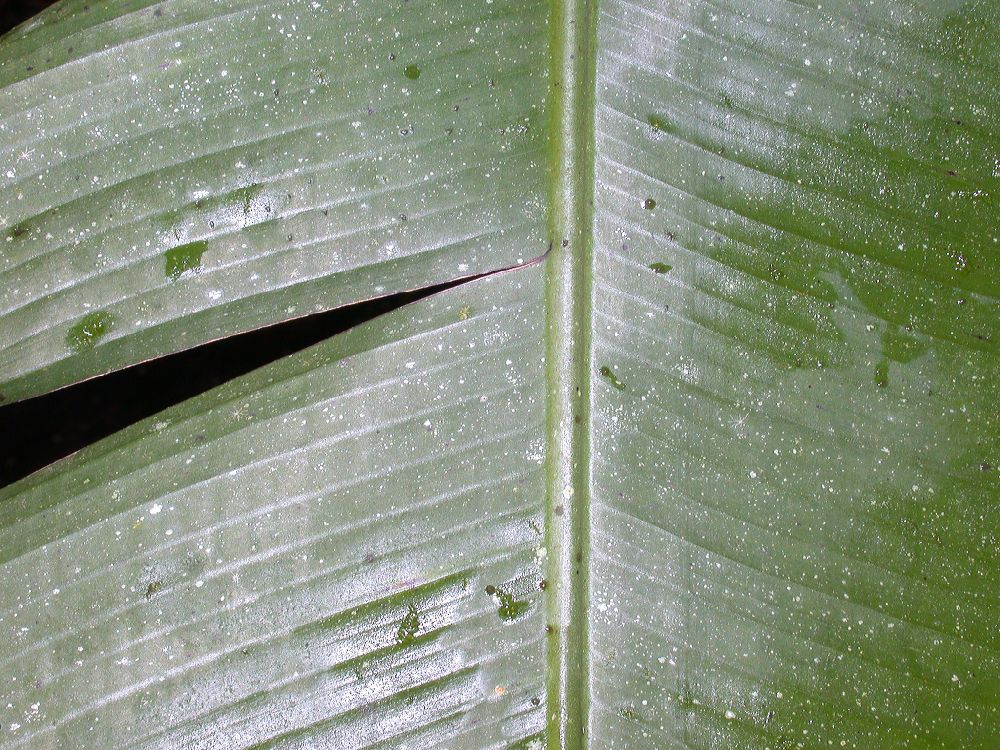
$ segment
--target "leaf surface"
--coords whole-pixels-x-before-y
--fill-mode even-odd
[[[2,645],[4,747],[309,747],[432,746],[446,741],[466,746],[505,747],[544,731],[545,663],[543,600],[544,417],[541,322],[532,310],[542,278],[538,268],[531,273],[493,277],[402,309],[145,421],[26,481],[0,499],[0,557],[5,585],[0,592],[0,615],[10,630]]]
[[[0,49],[0,396],[13,401],[150,358],[279,321],[525,262],[545,252],[545,88],[547,27],[544,2],[378,2],[339,4],[294,0],[91,3],[65,2],[5,37]]]
[[[589,651],[591,747],[662,748],[991,747],[1000,729],[1000,667],[997,503],[1000,222],[997,163],[1000,104],[995,88],[1000,16],[992,3],[902,4],[694,2],[633,3],[615,0],[598,4],[591,400]]]
[[[186,747],[708,748],[728,750],[854,748],[992,748],[1000,730],[998,416],[1000,239],[997,65],[1000,13],[992,2],[891,3],[602,0],[502,7],[523,32],[495,37],[491,52],[525,64],[496,105],[543,112],[548,124],[523,133],[536,150],[467,143],[486,169],[468,217],[522,215],[524,236],[507,230],[476,271],[515,265],[551,246],[544,263],[457,286],[175,408],[5,491],[0,498],[3,579],[27,582],[4,592],[3,618],[18,634],[4,653],[5,701],[17,715],[1,739],[10,746]],[[404,4],[398,14],[433,36],[454,19],[501,12],[493,3]],[[165,275],[194,284],[211,249],[192,239],[163,260]],[[93,311],[73,323],[79,340],[102,338],[115,325]],[[453,151],[430,150],[423,169],[454,170]],[[393,261],[372,265],[355,298],[388,273]],[[425,80],[400,59],[394,86]],[[471,76],[478,62],[455,57],[453,74]],[[177,3],[162,7],[216,13],[224,6]],[[15,35],[3,43],[24,56],[33,48]],[[434,247],[450,232],[442,223],[425,236]],[[77,10],[62,22],[101,27]],[[523,181],[494,178],[523,166]],[[448,96],[427,92],[428,108]],[[390,163],[408,170],[402,151]]]

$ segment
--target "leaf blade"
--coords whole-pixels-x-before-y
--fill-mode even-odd
[[[591,743],[595,746],[819,747],[824,745],[902,747],[988,746],[997,725],[997,598],[987,582],[1000,565],[993,546],[995,478],[977,468],[998,450],[995,410],[998,320],[996,276],[965,271],[965,253],[990,270],[999,258],[989,238],[1000,233],[990,202],[997,183],[983,155],[997,108],[977,107],[976,95],[992,75],[927,49],[955,9],[922,9],[902,24],[885,8],[855,15],[842,4],[661,3],[647,10],[625,2],[606,4],[600,19],[594,296],[591,612]],[[996,13],[976,5],[980,40],[971,47],[992,56]],[[962,121],[962,155],[942,146]],[[981,198],[969,201],[955,193],[959,174]]]
[[[32,714],[31,704],[43,706],[42,715],[7,736],[12,747],[70,741],[82,733],[108,743],[127,725],[132,746],[149,748],[220,742],[229,747],[363,746],[410,735],[464,742],[488,736],[512,742],[541,731],[544,673],[536,667],[545,650],[536,548],[540,544],[543,467],[539,450],[544,412],[531,407],[543,375],[540,322],[529,314],[540,293],[539,268],[526,274],[494,276],[416,303],[176,407],[4,491],[0,501],[0,547],[5,578],[23,583],[0,594],[2,611],[41,606],[31,625],[0,652],[5,675],[24,675],[3,687],[13,715]],[[517,616],[503,617],[498,597],[485,594],[487,584],[517,596]],[[479,362],[484,376],[471,382],[461,375],[469,362]]]
[[[0,157],[11,165],[0,178],[4,251],[0,257],[0,393],[15,400],[212,339],[341,305],[525,263],[545,250],[542,152],[544,137],[544,6],[538,3],[430,8],[414,2],[385,22],[391,3],[353,7],[273,2],[177,3],[169,7],[103,6],[99,24],[76,3],[22,36],[40,43],[23,54],[17,35],[5,38],[0,80],[8,81],[0,105],[4,126]],[[112,331],[83,358],[65,343],[66,330],[95,310],[118,321]],[[197,245],[202,252],[176,267],[176,255]],[[417,80],[404,73],[416,58],[424,74]]]

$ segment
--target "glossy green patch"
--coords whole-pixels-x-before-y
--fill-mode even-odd
[[[464,590],[463,583],[467,578],[469,571],[461,571],[452,575],[380,597],[364,605],[332,614],[320,620],[299,627],[293,632],[306,634],[335,632],[344,627],[352,627],[355,623],[376,620],[387,622],[393,621],[401,607],[406,606],[408,615],[411,607],[419,613],[419,605],[429,602],[436,597],[444,596],[449,598],[461,596]]]
[[[165,275],[171,280],[177,280],[187,271],[199,271],[202,266],[202,257],[208,247],[207,240],[200,240],[170,249],[165,254]]]
[[[886,360],[882,360],[875,366],[875,383],[879,388],[883,388],[887,387],[889,382],[888,377],[888,363]]]
[[[164,584],[162,580],[157,580],[148,584],[148,585],[145,591],[145,597],[147,600],[151,599],[154,595],[163,589]]]
[[[647,117],[647,121],[654,130],[658,132],[668,133],[672,134],[677,132],[677,128],[664,117],[657,114],[649,114]]]
[[[655,199],[649,197],[644,200],[643,204],[644,210],[652,210],[657,206]]]
[[[411,80],[415,80],[418,79],[421,73],[421,69],[415,64],[409,64],[404,69],[404,73],[405,77]]]
[[[11,227],[7,231],[8,238],[13,239],[18,239],[27,237],[30,233],[30,227],[26,224],[18,224]]]
[[[608,366],[602,366],[599,371],[601,376],[610,382],[612,386],[619,390],[624,390],[625,386]]]
[[[656,262],[649,265],[650,269],[658,274],[665,274],[672,270],[672,266],[661,262]]]
[[[506,622],[512,622],[527,612],[530,608],[530,602],[523,600],[517,600],[511,593],[498,590],[496,595],[499,603],[498,616]]]
[[[891,360],[902,363],[907,363],[918,357],[928,349],[927,344],[895,327],[890,327],[883,332],[881,342],[884,356]]]
[[[214,210],[230,207],[239,207],[245,216],[250,214],[253,202],[263,193],[264,187],[260,182],[236,189],[224,194],[196,200],[189,206],[197,211]]]
[[[229,202],[236,203],[241,206],[245,215],[249,215],[253,201],[263,193],[263,185],[259,184],[254,184],[237,190],[223,197]]]
[[[71,327],[67,333],[66,340],[67,345],[76,352],[83,352],[91,349],[114,327],[114,318],[112,314],[106,311],[95,311],[88,314],[76,324]]]
[[[396,639],[397,643],[402,646],[407,646],[412,644],[420,627],[420,622],[417,607],[410,603],[398,629]]]

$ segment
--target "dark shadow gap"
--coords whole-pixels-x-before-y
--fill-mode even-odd
[[[0,36],[43,10],[50,5],[54,4],[55,0],[0,0]]]
[[[6,486],[55,461],[143,419],[252,370],[299,351],[361,323],[438,292],[474,280],[476,276],[413,291],[399,293],[292,320],[229,337],[101,376],[28,400],[0,407],[0,487]]]

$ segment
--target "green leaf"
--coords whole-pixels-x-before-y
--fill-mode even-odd
[[[313,42],[350,61],[354,34],[424,33],[455,76],[479,74],[481,61],[455,51],[475,35],[434,36],[461,18],[516,18],[522,35],[498,34],[483,49],[522,66],[495,106],[544,109],[549,127],[532,130],[532,147],[472,151],[482,167],[468,220],[523,210],[532,243],[510,231],[477,269],[502,268],[551,247],[544,262],[468,283],[399,310],[143,422],[0,493],[0,575],[0,615],[14,636],[0,644],[0,705],[9,705],[2,738],[9,746],[575,748],[992,748],[1000,726],[999,484],[1000,188],[1000,8],[990,1],[898,4],[727,2],[555,2],[549,7],[483,1],[342,9],[317,1],[321,13],[355,14],[356,25],[319,24]],[[139,7],[72,6],[58,24],[79,24],[83,61],[162,44]],[[298,24],[312,4],[271,1],[230,19],[246,38]],[[126,324],[118,316],[80,329],[94,347],[65,363],[66,380],[85,376],[84,357],[99,358]],[[423,85],[436,74],[425,56],[397,55],[398,85]],[[30,58],[38,40],[62,40],[45,25],[3,41],[9,60]],[[6,66],[8,91],[44,102],[44,72],[30,77]],[[249,5],[173,2],[156,7],[195,17]],[[53,56],[51,71],[73,97],[87,74]],[[49,387],[49,370],[24,368],[22,395]],[[428,151],[420,170],[454,170],[452,150]],[[161,352],[178,345],[170,322],[162,340],[142,331],[134,339]],[[207,275],[210,250],[179,272],[177,284]],[[125,31],[120,52],[100,52],[99,34]],[[453,235],[443,223],[424,235],[430,247]],[[19,214],[6,248],[31,235]],[[388,278],[392,262],[373,265],[366,284]],[[446,101],[444,83],[414,108]],[[495,178],[521,162],[524,182]],[[382,68],[356,78],[362,86],[381,82]],[[406,152],[392,152],[396,169],[409,169]]]
[[[590,458],[573,497],[587,493],[589,589],[581,610],[587,619],[588,739],[591,747],[892,748],[991,747],[1000,729],[1000,630],[998,516],[1000,271],[1000,96],[996,93],[1000,7],[993,3],[895,4],[703,2],[650,4],[648,12],[625,2],[600,3],[596,90],[591,357],[590,430],[580,451]],[[656,261],[673,267],[667,275],[648,272]]]
[[[543,277],[536,272],[495,276],[395,312],[149,419],[21,483],[0,496],[0,563],[7,586],[0,587],[0,611],[9,631],[0,645],[5,746],[114,747],[127,729],[130,747],[347,747],[382,742],[424,747],[446,740],[473,747],[484,735],[524,739],[543,732],[545,687],[544,570],[544,397],[543,322],[534,311]]]
[[[337,4],[310,0],[137,2],[64,2],[3,39],[0,56],[0,394],[14,401],[121,367],[253,328],[363,300],[523,263],[545,252],[545,86],[547,33],[543,0]],[[84,351],[67,341],[67,333],[96,311],[117,323]]]

